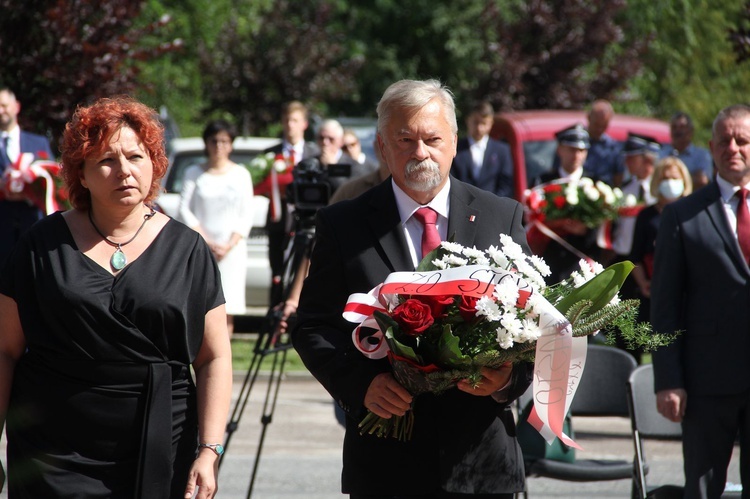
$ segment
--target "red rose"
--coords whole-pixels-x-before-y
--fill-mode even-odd
[[[393,310],[392,317],[399,325],[404,333],[411,336],[418,336],[426,331],[434,322],[433,317],[431,313],[430,306],[416,299],[408,299]]]
[[[562,186],[559,184],[551,184],[546,186],[542,189],[547,193],[560,192],[562,192]]]
[[[558,209],[562,209],[565,205],[566,204],[566,200],[563,196],[559,196],[559,197],[554,198],[553,202]]]
[[[469,296],[463,295],[458,305],[459,313],[465,322],[471,323],[477,320],[476,313],[476,305],[479,298],[473,296]]]
[[[425,295],[417,297],[418,300],[428,305],[430,308],[433,318],[441,318],[446,316],[447,312],[445,311],[446,307],[453,304],[454,298],[450,295]]]
[[[48,155],[46,151],[38,151],[36,154],[36,158],[40,160],[45,160],[49,159]]]

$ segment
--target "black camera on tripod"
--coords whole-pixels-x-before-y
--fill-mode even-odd
[[[332,192],[332,187],[329,179],[336,177],[349,177],[351,173],[351,164],[330,164],[324,167],[317,158],[309,158],[299,162],[293,170],[293,181],[287,188],[287,201],[295,206],[296,211],[303,214],[314,213],[319,209],[328,205]]]

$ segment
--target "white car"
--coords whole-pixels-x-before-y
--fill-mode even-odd
[[[248,309],[247,315],[263,315],[268,307],[271,273],[268,257],[268,239],[265,227],[268,207],[268,198],[256,195],[253,199],[254,207],[253,227],[247,241],[246,302]],[[188,167],[205,161],[205,146],[201,137],[177,138],[170,141],[169,166],[166,174],[162,181],[164,192],[157,198],[157,204],[162,211],[171,217],[181,221],[179,214],[179,200],[184,174]],[[253,158],[267,149],[280,143],[280,139],[259,137],[237,137],[233,144],[232,160],[237,163],[248,165]]]

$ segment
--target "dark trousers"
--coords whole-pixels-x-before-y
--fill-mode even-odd
[[[284,298],[283,293],[284,284],[279,280],[284,270],[284,261],[285,251],[289,243],[289,211],[285,203],[282,206],[282,214],[281,219],[277,222],[273,222],[270,217],[270,209],[267,221],[267,226],[269,244],[268,251],[269,262],[272,273],[272,282],[270,290],[269,302],[269,306],[272,307],[281,302]]]
[[[683,436],[684,471],[686,479],[685,499],[709,499],[720,498],[725,486],[728,466],[730,462],[734,444],[738,434],[740,445],[740,476],[744,489],[742,498],[750,498],[750,454],[750,391],[738,395],[724,396],[708,396],[688,395],[686,413],[682,424]]]

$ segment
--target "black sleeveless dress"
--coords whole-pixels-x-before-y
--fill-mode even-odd
[[[16,300],[28,349],[15,368],[6,430],[9,498],[67,497],[72,498],[182,498],[197,446],[197,414],[195,388],[189,367],[202,345],[205,313],[224,302],[218,269],[206,244],[196,232],[171,219],[148,248],[115,277],[78,250],[61,212],[41,220],[23,236],[0,275],[0,292]]]

